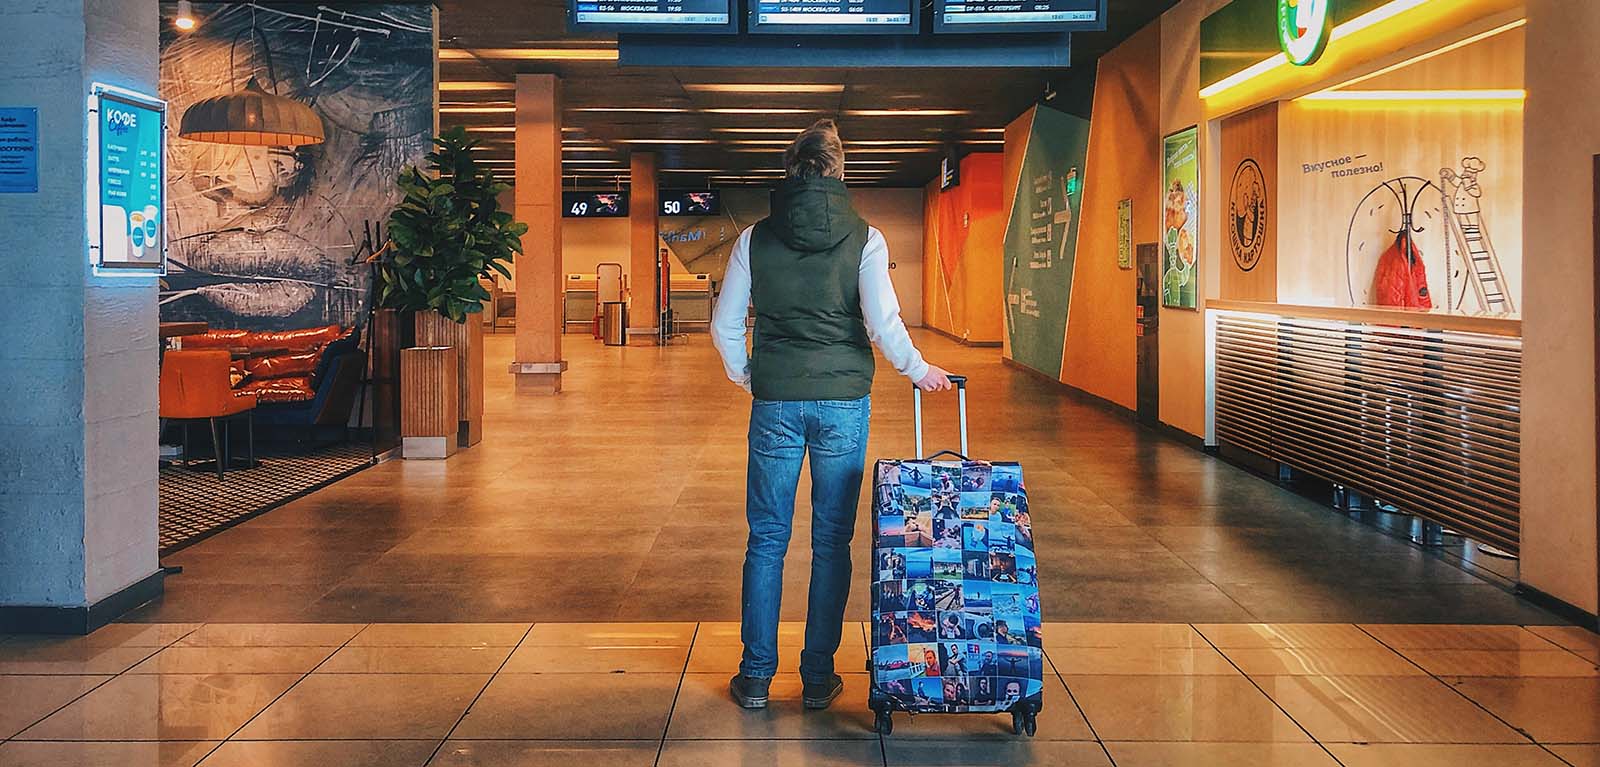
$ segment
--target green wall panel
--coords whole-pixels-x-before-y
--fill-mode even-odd
[[[1013,360],[1053,376],[1060,376],[1075,259],[1090,121],[1041,106],[1035,110],[1004,242],[1007,325]]]

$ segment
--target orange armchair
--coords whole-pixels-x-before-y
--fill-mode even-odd
[[[224,469],[229,460],[227,438],[219,439],[219,421],[226,435],[227,420],[240,416],[246,416],[248,433],[247,444],[249,463],[254,465],[253,444],[253,411],[256,405],[255,393],[240,394],[232,390],[230,375],[231,358],[229,351],[218,349],[181,349],[166,352],[162,362],[159,385],[159,416],[163,419],[184,421],[184,463],[189,462],[188,421],[205,420],[209,422],[218,478],[224,478]]]

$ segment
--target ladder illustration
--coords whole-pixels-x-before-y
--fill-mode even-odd
[[[1484,221],[1481,208],[1482,191],[1478,183],[1478,176],[1487,167],[1480,158],[1468,157],[1463,160],[1460,174],[1449,168],[1441,169],[1441,179],[1446,198],[1445,212],[1454,245],[1460,249],[1468,270],[1470,282],[1483,310],[1489,312],[1515,312],[1515,307],[1498,258]]]

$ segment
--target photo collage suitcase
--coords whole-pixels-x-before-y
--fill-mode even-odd
[[[880,460],[875,464],[873,488],[873,570],[869,706],[875,711],[878,732],[892,732],[892,713],[1012,713],[1014,733],[1034,735],[1036,714],[1041,711],[1044,667],[1034,537],[1021,467],[1016,463],[966,459],[965,377],[951,376],[960,396],[962,454],[941,454],[928,459]],[[916,392],[917,454],[922,454],[921,391]]]

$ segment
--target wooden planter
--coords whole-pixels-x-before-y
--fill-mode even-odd
[[[475,315],[469,315],[466,323],[456,323],[432,310],[415,313],[415,337],[417,346],[449,346],[459,351],[456,366],[458,382],[458,445],[468,448],[482,440],[484,404],[483,330],[482,324]]]
[[[458,445],[460,392],[458,386],[458,351],[453,347],[443,346],[405,348],[400,353],[402,456],[407,459],[444,459],[455,453]]]

